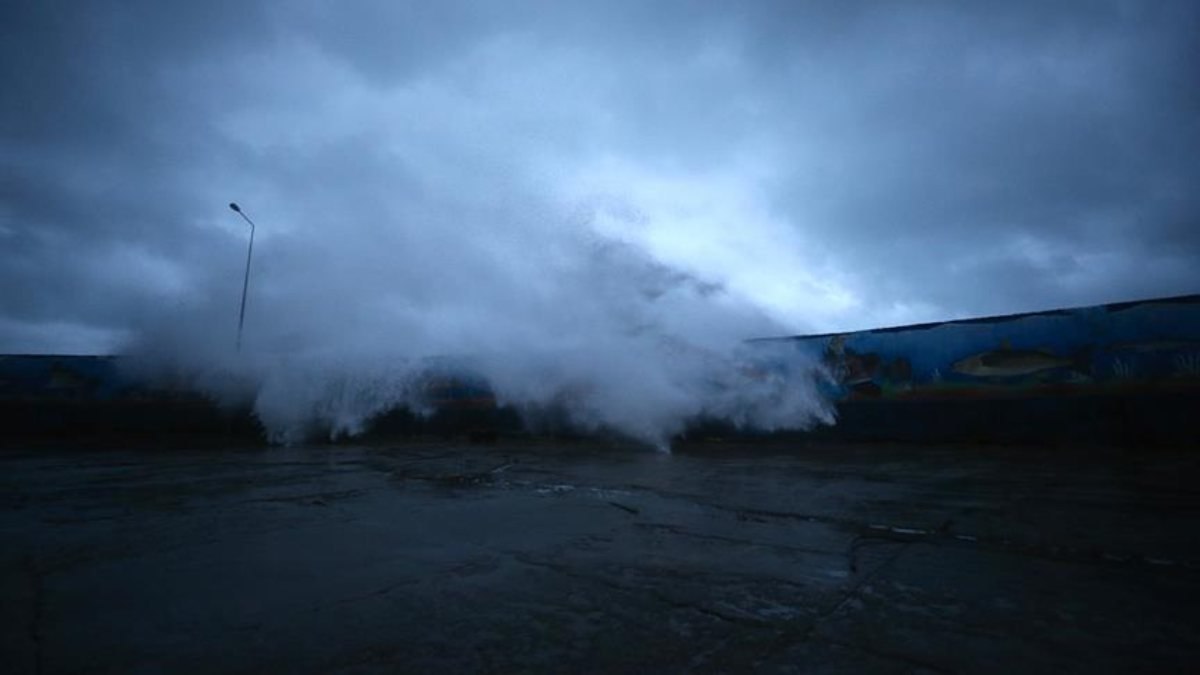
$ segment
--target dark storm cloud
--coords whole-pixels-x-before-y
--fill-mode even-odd
[[[183,7],[167,10],[163,3],[121,4],[39,2],[7,4],[4,10],[1,69],[7,101],[0,114],[3,180],[0,184],[0,240],[5,260],[0,269],[0,315],[14,324],[63,323],[66,331],[95,329],[119,331],[184,289],[197,248],[224,249],[219,233],[196,230],[189,214],[203,203],[191,179],[220,140],[207,137],[202,111],[189,106],[162,75],[162,69],[204,50],[236,43],[240,25],[222,26],[238,3],[214,4],[207,10]],[[33,331],[54,350],[53,332]],[[42,349],[41,344],[24,342],[15,348]],[[74,345],[70,334],[60,340]]]
[[[447,302],[424,261],[373,253],[370,241],[394,242],[398,250],[454,249],[456,263],[538,274],[538,266],[492,261],[496,256],[529,254],[522,217],[553,218],[561,206],[676,268],[760,303],[790,330],[828,330],[1200,290],[1197,177],[1200,9],[1192,2],[932,3],[463,3],[47,2],[6,3],[0,23],[0,70],[6,97],[0,112],[0,351],[61,348],[136,329],[181,307],[237,297],[244,233],[223,206],[230,198],[244,200],[263,224],[257,308],[300,287],[333,310],[358,282],[387,286],[353,311],[368,326],[372,307]],[[322,276],[343,279],[329,293],[305,285]]]
[[[835,241],[860,268],[872,271],[871,286],[933,301],[957,313],[1012,310],[1055,303],[1100,302],[1110,298],[1195,291],[1200,238],[1193,233],[1200,200],[1185,186],[1196,180],[1194,153],[1200,142],[1196,102],[1197,82],[1187,74],[1198,62],[1194,8],[1138,5],[1073,7],[1070,13],[1046,12],[1040,5],[1021,12],[1010,5],[969,16],[909,17],[917,32],[890,64],[880,57],[849,80],[867,85],[849,119],[824,126],[839,151],[829,174],[815,178],[811,192],[825,195],[812,220],[825,241]],[[799,213],[813,206],[806,191],[788,205]]]

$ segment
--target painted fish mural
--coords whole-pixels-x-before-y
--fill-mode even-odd
[[[835,382],[826,393],[836,400],[896,399],[965,399],[1107,394],[1129,395],[1164,391],[1200,390],[1200,294],[1152,300],[834,334],[783,338],[820,357]]]
[[[1056,356],[1047,350],[1017,349],[1005,346],[998,349],[972,355],[954,362],[950,368],[953,372],[974,377],[1018,377],[1063,368],[1074,368],[1082,372],[1086,370],[1086,362],[1083,358],[1073,359]]]

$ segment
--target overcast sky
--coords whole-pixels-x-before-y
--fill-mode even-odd
[[[819,332],[1200,292],[1200,2],[1043,2],[538,2],[144,1],[16,0],[0,10],[0,352],[106,352],[148,325],[192,312],[233,330],[245,253],[246,228],[225,205],[236,199],[259,225],[247,329],[298,321],[292,332],[327,321],[370,331],[374,316],[414,305],[458,331],[487,328],[444,316],[525,294],[553,299],[530,316],[614,290],[605,275],[641,274],[606,253],[584,273],[566,239],[631,260],[708,298],[754,307],[775,323],[746,323],[747,331]]]

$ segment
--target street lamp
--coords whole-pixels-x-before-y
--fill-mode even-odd
[[[237,203],[232,202],[228,205],[232,210],[240,215],[251,227],[251,234],[249,242],[239,317],[237,340],[237,349],[240,353],[246,304],[248,285],[255,230],[255,224],[240,208]]]

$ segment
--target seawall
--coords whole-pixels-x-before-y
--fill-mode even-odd
[[[795,348],[822,362],[831,376],[823,392],[837,404],[838,424],[800,434],[773,434],[775,438],[932,442],[1098,443],[1129,446],[1196,444],[1200,439],[1196,415],[1200,408],[1200,294],[1123,303],[834,334],[769,338],[751,341],[752,345]],[[6,441],[69,440],[125,442],[173,437],[217,441],[262,441],[262,431],[247,407],[224,408],[195,392],[146,382],[118,356],[0,355],[0,420]],[[478,438],[528,433],[515,412],[497,407],[488,390],[468,376],[438,375],[425,382],[426,395],[436,411],[430,418],[395,410],[376,419],[370,433],[387,438],[421,435],[467,435]],[[698,422],[687,435],[692,438],[739,436],[768,437],[717,424]]]

